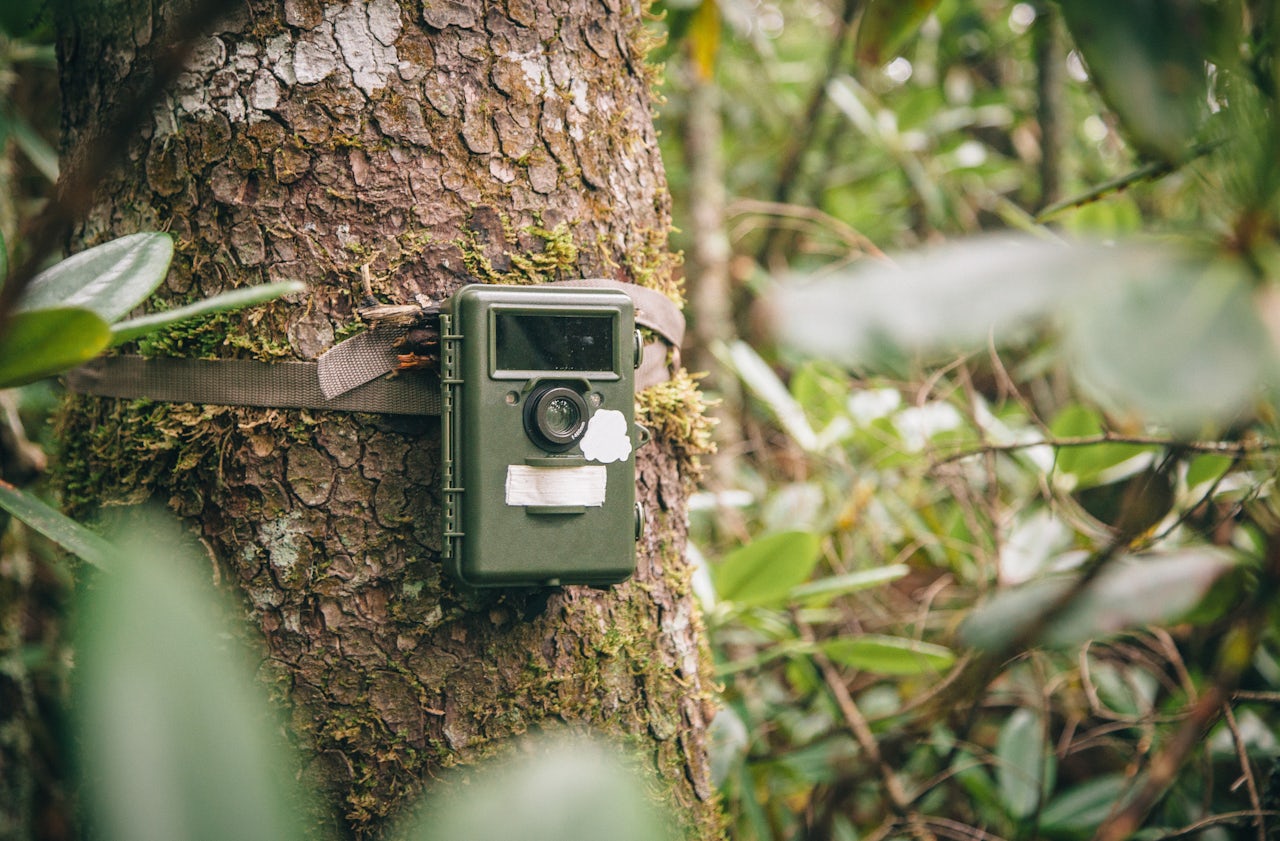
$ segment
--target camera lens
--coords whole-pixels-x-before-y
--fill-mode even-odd
[[[544,420],[546,430],[551,434],[558,436],[570,435],[581,422],[581,414],[575,404],[570,400],[564,397],[555,397],[547,402]]]
[[[585,434],[589,410],[585,400],[577,391],[566,386],[542,386],[526,401],[524,411],[524,424],[527,436],[542,448],[552,452],[562,452],[571,448]]]

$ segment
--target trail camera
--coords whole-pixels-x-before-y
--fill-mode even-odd
[[[634,379],[639,350],[632,301],[625,293],[610,289],[470,285],[454,294],[441,315],[444,491],[444,554],[447,566],[460,581],[478,587],[617,583],[633,573],[640,517],[635,502]]]

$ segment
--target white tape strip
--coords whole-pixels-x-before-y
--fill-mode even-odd
[[[508,465],[505,490],[507,506],[574,506],[601,507],[605,502],[607,471],[603,465],[591,465],[571,467],[538,467],[523,465]]]

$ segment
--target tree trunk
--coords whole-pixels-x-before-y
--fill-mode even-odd
[[[652,71],[645,63],[645,11],[637,0],[511,0],[507,2],[252,0],[198,44],[185,72],[137,134],[77,237],[81,246],[140,229],[169,230],[178,252],[162,297],[176,302],[266,280],[303,279],[309,288],[298,300],[204,321],[141,344],[151,355],[312,358],[353,331],[366,280],[383,303],[443,298],[467,281],[539,282],[571,277],[611,277],[677,293],[665,181],[650,116]],[[76,399],[62,413],[64,499],[74,510],[157,494],[200,532],[225,583],[237,585],[266,645],[260,674],[287,706],[314,785],[328,794],[347,833],[366,837],[437,769],[491,755],[511,736],[547,726],[596,727],[642,748],[689,837],[716,837],[721,830],[705,756],[712,687],[683,552],[691,442],[659,436],[637,454],[638,495],[649,515],[635,579],[618,587],[477,596],[456,589],[441,567],[440,425],[436,419]],[[143,84],[182,9],[172,1],[124,0],[66,22],[60,41],[68,147],[74,154],[132,86]],[[640,400],[654,429],[697,397],[680,377]]]

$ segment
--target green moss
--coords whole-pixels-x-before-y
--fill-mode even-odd
[[[648,428],[654,436],[671,444],[680,463],[679,468],[681,475],[695,481],[702,473],[700,457],[715,451],[712,433],[716,420],[706,413],[707,403],[697,385],[697,377],[683,368],[678,368],[669,380],[638,392],[636,396],[636,422]]]
[[[216,358],[226,356],[225,348],[235,348],[254,358],[266,361],[291,358],[293,354],[286,340],[276,340],[268,337],[286,335],[283,317],[278,311],[268,306],[239,311],[218,313],[189,319],[141,338],[137,341],[137,350],[141,355],[153,357]]]
[[[504,240],[518,241],[519,234],[531,235],[541,240],[542,247],[539,251],[509,252],[507,255],[512,267],[509,271],[499,271],[485,254],[476,232],[468,231],[454,243],[461,249],[465,267],[479,282],[501,284],[533,284],[546,283],[561,279],[576,268],[580,254],[568,223],[562,223],[549,230],[536,222],[514,232],[504,217]]]

